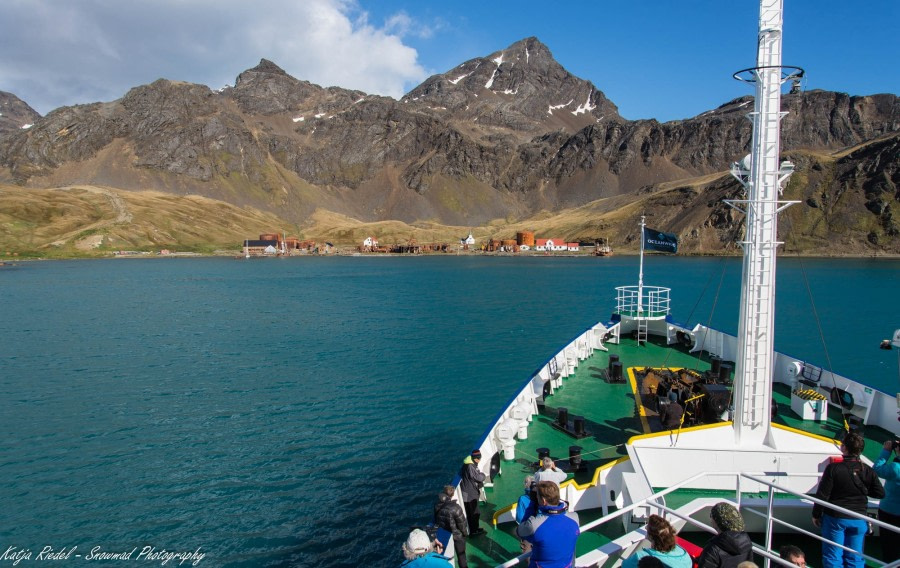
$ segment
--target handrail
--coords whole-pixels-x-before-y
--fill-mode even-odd
[[[888,567],[900,566],[900,559],[887,563],[867,555],[862,551],[857,551],[805,530],[800,527],[791,524],[774,518],[771,514],[773,495],[771,489],[795,495],[803,501],[821,505],[829,509],[837,511],[852,518],[863,520],[881,528],[900,534],[900,528],[894,526],[874,518],[863,515],[809,495],[798,493],[774,483],[760,479],[750,474],[741,473],[740,476],[770,487],[769,496],[769,505],[767,509],[767,519],[823,542],[835,545],[844,550],[858,553],[866,560],[870,560]],[[767,525],[767,543],[769,542],[771,525]],[[878,500],[868,499],[869,504],[878,503]],[[747,511],[762,516],[762,514],[752,510]]]
[[[742,501],[741,479],[746,479],[768,487],[766,513],[762,513],[749,508],[745,509],[751,514],[766,518],[765,547],[754,544],[753,551],[766,559],[765,568],[769,568],[772,559],[779,565],[792,566],[788,563],[770,550],[773,524],[777,524],[820,541],[830,543],[843,549],[861,554],[865,560],[874,562],[884,568],[900,568],[900,559],[887,563],[867,555],[861,551],[856,551],[792,524],[773,517],[774,492],[780,492],[798,497],[801,502],[819,504],[852,517],[864,520],[883,529],[900,534],[900,528],[821,500],[817,498],[782,486],[759,476],[788,477],[787,472],[761,472],[757,473],[737,472],[701,472],[623,508],[581,526],[581,532],[587,532],[641,507],[651,505],[707,532],[715,534],[716,529],[668,507],[661,502],[661,498],[702,477],[709,476],[735,476],[736,504],[739,509]],[[511,568],[531,555],[530,550],[496,567],[498,568]],[[819,476],[818,472],[796,474],[791,472],[792,477],[799,475]],[[877,500],[870,500],[869,504],[877,503]]]

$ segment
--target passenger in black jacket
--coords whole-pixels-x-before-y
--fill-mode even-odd
[[[468,526],[462,508],[452,499],[455,491],[454,486],[445,486],[440,494],[434,508],[434,522],[436,526],[452,533],[458,568],[467,568],[466,549],[466,538],[468,534]]]
[[[710,514],[713,523],[719,532],[704,548],[698,560],[698,568],[736,568],[741,562],[752,561],[752,542],[749,536],[745,531],[744,522],[738,510],[732,505],[726,502],[720,502],[713,507]]]
[[[478,508],[480,493],[487,475],[480,471],[479,464],[482,456],[480,450],[475,449],[464,461],[459,473],[460,481],[459,485],[463,500],[470,536],[476,536],[485,534],[485,530],[479,527],[480,512]]]
[[[854,432],[848,434],[841,443],[842,460],[830,463],[825,468],[816,493],[817,498],[861,515],[866,515],[868,506],[868,498],[881,499],[885,494],[884,487],[871,467],[861,462],[860,457],[865,445],[865,439],[860,435]],[[850,548],[855,551],[862,551],[868,526],[867,521],[852,517],[842,512],[815,504],[813,511],[813,523],[821,528],[822,537]],[[844,550],[835,545],[822,542],[822,558],[823,568],[863,567],[865,562],[862,556],[856,553]]]

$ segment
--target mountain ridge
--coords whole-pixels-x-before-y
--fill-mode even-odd
[[[292,77],[268,59],[238,75],[234,86],[216,92],[206,86],[163,79],[134,88],[116,101],[60,108],[36,119],[32,128],[0,131],[0,181],[32,188],[85,185],[197,195],[274,214],[288,224],[299,225],[324,209],[365,223],[399,221],[409,225],[434,223],[444,226],[490,226],[499,219],[522,223],[544,214],[574,209],[611,197],[632,204],[665,184],[721,172],[746,152],[752,126],[745,116],[752,107],[752,97],[740,97],[692,118],[678,121],[625,120],[598,87],[565,71],[545,45],[533,37],[430,77],[399,100],[336,87],[323,87]],[[817,152],[826,156],[896,133],[900,127],[900,101],[892,94],[853,96],[842,93],[812,91],[784,96],[783,151]],[[854,166],[835,169],[845,193],[864,195],[862,200],[837,199],[829,214],[845,206],[863,209],[848,214],[874,250],[899,249],[892,209],[898,208],[896,158],[888,154],[847,154]],[[682,228],[688,234],[726,220],[718,214],[697,217],[698,226]],[[825,185],[822,176],[805,174],[800,163],[798,179]],[[829,195],[828,186],[803,187],[808,194]],[[739,186],[728,179],[722,183],[733,193]]]

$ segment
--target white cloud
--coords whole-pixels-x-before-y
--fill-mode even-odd
[[[335,85],[398,98],[426,77],[415,49],[404,44],[404,36],[426,37],[432,32],[402,12],[389,16],[381,27],[370,24],[368,15],[354,0],[268,0],[257,4],[240,0],[100,0],[5,0],[0,26],[5,51],[0,63],[0,90],[12,92],[43,113],[63,105],[111,100],[122,97],[129,88],[148,83],[162,77],[205,84],[215,88],[232,82],[239,73],[256,65],[262,57],[273,61],[295,77],[325,86]]]
[[[388,18],[385,23],[384,30],[388,33],[394,34],[403,37],[411,35],[420,38],[426,39],[430,38],[434,35],[435,29],[431,26],[425,25],[421,22],[415,21],[404,11],[400,11]]]

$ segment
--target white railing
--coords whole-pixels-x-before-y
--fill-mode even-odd
[[[798,503],[808,506],[814,503],[823,505],[852,517],[862,519],[882,529],[881,539],[891,538],[882,532],[886,530],[900,535],[900,528],[888,524],[869,517],[852,512],[803,493],[799,493],[767,480],[759,476],[771,476],[772,473],[717,472],[697,474],[659,492],[580,527],[582,533],[587,532],[640,508],[649,506],[668,514],[706,532],[717,533],[716,529],[691,517],[692,514],[721,499],[705,499],[695,500],[699,505],[693,509],[683,507],[678,510],[667,507],[662,498],[671,493],[689,485],[701,478],[712,475],[734,477],[736,488],[735,504],[740,509],[742,503],[741,480],[745,479],[768,488],[764,513],[755,510],[749,505],[742,511],[765,519],[765,547],[753,543],[753,552],[765,558],[765,568],[769,568],[772,561],[779,565],[791,567],[791,563],[784,560],[771,550],[772,535],[774,524],[823,542],[827,542],[846,550],[861,554],[864,559],[884,568],[900,568],[900,559],[885,562],[826,539],[801,527],[777,518],[773,512],[776,493],[790,494],[798,498]],[[611,556],[620,555],[644,539],[644,529],[624,535],[602,548],[577,558],[575,566],[582,568],[603,565]],[[531,552],[527,552],[497,566],[497,568],[511,568],[530,557]],[[800,475],[818,477],[818,471],[805,474],[790,473],[791,476]],[[759,505],[763,499],[755,499],[751,505]],[[787,477],[788,473],[778,475]]]
[[[641,288],[637,286],[622,286],[616,288],[617,296],[617,305],[615,313],[629,317],[664,317],[670,314],[670,288],[655,286],[643,286],[641,295]]]

